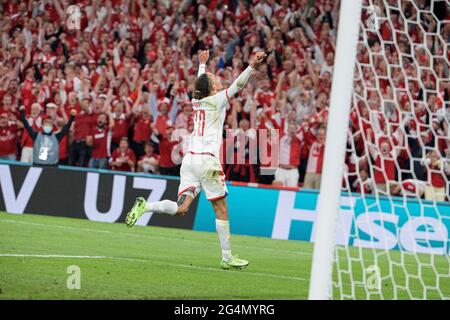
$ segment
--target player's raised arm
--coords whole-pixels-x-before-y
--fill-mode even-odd
[[[264,61],[266,57],[266,53],[261,51],[257,52],[251,57],[249,65],[238,77],[233,83],[226,91],[228,97],[229,97],[233,96],[247,84],[250,77],[253,71],[254,70],[258,68]]]
[[[199,68],[197,78],[206,72],[206,64],[209,58],[209,50],[203,50],[199,55]]]

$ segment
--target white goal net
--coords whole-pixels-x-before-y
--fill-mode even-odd
[[[450,293],[450,194],[450,107],[449,100],[450,82],[449,78],[450,0],[364,0],[360,27],[347,146],[345,173],[343,181],[341,206],[337,224],[337,240],[334,252],[332,299],[450,299]]]

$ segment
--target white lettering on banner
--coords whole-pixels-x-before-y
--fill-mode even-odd
[[[110,209],[106,212],[103,213],[98,211],[97,206],[97,199],[99,183],[99,173],[88,173],[87,176],[85,193],[84,206],[85,214],[89,220],[103,222],[116,222],[120,217],[123,210],[125,186],[126,184],[126,176],[120,175],[114,175],[113,182],[111,200]]]
[[[276,239],[280,239],[287,240],[289,237],[291,222],[294,220],[306,221],[311,222],[314,224],[315,220],[315,211],[311,210],[295,209],[294,205],[296,194],[295,192],[285,191],[280,191],[279,194],[277,207],[275,215],[274,223],[272,233],[272,238]]]
[[[429,217],[415,217],[406,222],[400,230],[400,242],[403,248],[406,250],[419,253],[436,254],[444,255],[447,251],[448,231],[446,227],[442,222],[435,218]],[[441,248],[437,243],[432,246],[429,241],[432,241],[442,243]],[[417,230],[422,226],[425,227],[425,231],[421,231]],[[427,245],[421,245],[420,242],[425,242]]]
[[[99,173],[88,173],[87,178],[84,205],[85,213],[89,220],[104,222],[116,222],[120,217],[124,208],[124,204],[126,180],[126,176],[120,175],[114,175],[110,208],[108,211],[103,213],[98,211],[97,206],[97,202],[99,183]],[[138,177],[133,177],[133,188],[136,189],[152,190],[152,191],[146,200],[152,202],[159,201],[162,197],[167,187],[167,181],[162,179],[157,179]],[[138,225],[147,225],[152,216],[152,213],[146,213],[135,223]]]
[[[41,174],[43,168],[30,167],[25,178],[16,198],[14,190],[14,185],[11,174],[10,169],[8,165],[0,165],[0,185],[5,205],[5,210],[10,213],[19,214],[23,214]]]
[[[352,197],[340,197],[340,205],[339,214],[337,220],[337,230],[339,230],[336,235],[336,243],[339,245],[348,245],[348,240],[350,237],[351,231],[354,212],[354,207],[358,198]]]
[[[161,200],[162,197],[167,187],[167,181],[162,179],[153,179],[149,178],[135,177],[133,180],[133,189],[139,189],[152,190],[150,194],[147,199],[148,202],[155,202]],[[149,212],[144,214],[137,220],[136,224],[143,226],[147,225],[153,214],[153,213]]]
[[[391,212],[370,211],[359,214],[355,219],[355,228],[357,236],[351,245],[358,247],[389,250],[401,247],[404,251],[432,254],[450,254],[448,228],[439,218],[406,216],[410,218],[403,225],[399,225],[399,216]],[[292,191],[280,191],[277,206],[272,233],[272,238],[288,240],[291,229],[292,221],[312,222],[312,232],[301,236],[303,240],[314,242],[315,234],[316,210],[296,209],[295,202],[297,193]],[[354,207],[358,198],[350,197],[341,197],[337,228],[336,243],[340,245],[350,245],[352,227],[354,214]],[[388,228],[387,224],[391,224],[394,228]]]
[[[295,209],[294,207],[296,195],[298,193],[291,191],[280,191],[278,201],[273,228],[272,233],[272,238],[288,240],[292,221],[299,221],[310,222],[313,224],[312,231],[309,241],[314,241],[315,237],[316,210]],[[342,245],[347,245],[351,230],[353,210],[353,206],[356,200],[349,197],[341,197],[341,205],[340,214],[338,218],[338,227],[340,231],[336,236],[336,243]],[[350,210],[346,208],[350,206]]]
[[[377,221],[383,223],[389,222],[397,226],[398,218],[397,216],[391,213],[375,212],[369,212],[359,215],[356,219],[356,228],[367,234],[371,238],[368,240],[364,240],[359,238],[355,239],[353,245],[356,246],[369,248],[382,249],[393,249],[397,244],[397,236],[382,226],[376,223]]]

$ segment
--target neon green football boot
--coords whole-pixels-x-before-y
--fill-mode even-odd
[[[126,224],[129,228],[133,226],[136,222],[146,211],[146,200],[142,197],[138,197],[135,202],[133,207],[132,208],[127,214],[125,221]]]
[[[238,259],[238,257],[234,255],[230,261],[221,260],[220,267],[223,269],[227,270],[232,268],[237,269],[242,269],[248,266],[249,262],[246,260],[242,259]]]

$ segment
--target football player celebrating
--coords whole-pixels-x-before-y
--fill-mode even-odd
[[[267,54],[263,52],[256,52],[251,58],[249,66],[242,72],[229,88],[223,90],[220,78],[210,73],[206,73],[206,63],[209,58],[209,51],[202,51],[199,56],[200,64],[192,101],[194,113],[194,129],[189,138],[189,147],[182,163],[180,174],[180,182],[178,194],[178,202],[167,200],[149,203],[142,197],[137,198],[133,207],[126,217],[126,223],[129,228],[146,212],[161,213],[172,215],[186,215],[190,205],[203,188],[207,199],[211,202],[216,215],[216,226],[222,253],[221,268],[226,269],[235,268],[239,269],[248,266],[248,261],[238,258],[231,253],[230,232],[227,203],[225,198],[228,194],[222,167],[218,158],[227,106],[231,103],[229,99],[246,85],[253,71],[263,63]]]

